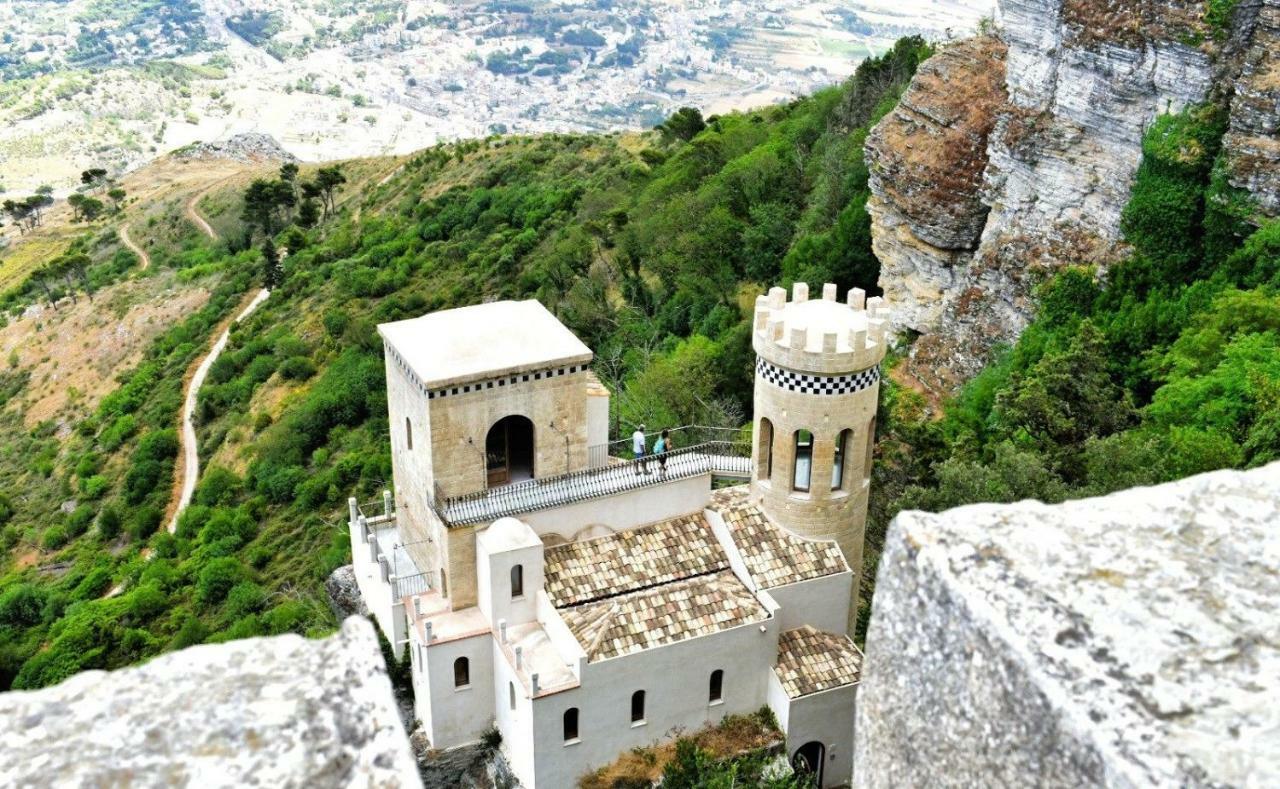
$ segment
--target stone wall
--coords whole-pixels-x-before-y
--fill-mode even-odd
[[[157,658],[144,665],[112,672],[89,671],[48,689],[0,694],[0,730],[5,756],[0,766],[0,786],[46,787],[59,786],[202,787],[230,786],[311,787],[415,787],[421,784],[372,626],[366,620],[351,618],[332,637],[313,641],[292,635],[194,647]]]
[[[1247,472],[1215,472],[1170,484],[1053,506],[1032,502],[964,507],[939,514],[904,512],[892,524],[880,567],[857,706],[854,784],[859,787],[924,786],[1280,786],[1280,547],[1280,463]]]

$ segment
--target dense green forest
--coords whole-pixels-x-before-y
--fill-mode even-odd
[[[0,591],[0,687],[38,687],[86,668],[110,668],[188,644],[287,631],[320,634],[335,626],[321,583],[349,558],[343,515],[348,494],[370,500],[390,481],[379,323],[493,298],[539,298],[597,351],[596,370],[613,391],[616,423],[741,425],[750,420],[752,360],[748,327],[754,297],[775,283],[830,281],[874,290],[879,267],[871,251],[863,144],[868,127],[890,110],[929,48],[908,38],[883,57],[865,62],[846,84],[784,106],[708,118],[684,110],[648,134],[503,137],[438,146],[412,157],[395,176],[304,218],[281,186],[257,184],[248,216],[265,216],[259,197],[280,194],[273,221],[246,223],[248,237],[215,249],[197,241],[162,264],[219,278],[210,304],[162,336],[120,388],[65,437],[48,424],[26,432],[6,416],[5,451],[26,465],[5,475],[5,490],[49,491],[0,500],[0,535],[10,551],[37,544],[57,559],[58,574],[10,563]],[[886,524],[899,509],[1034,496],[1054,500],[1273,458],[1280,443],[1279,325],[1280,227],[1247,225],[1248,203],[1226,187],[1216,162],[1223,121],[1209,105],[1154,123],[1124,226],[1134,257],[1101,276],[1084,261],[1042,285],[1040,316],[1017,343],[933,418],[912,391],[885,382],[864,584],[871,585]],[[200,393],[199,434],[204,473],[176,534],[156,533],[172,467],[182,375],[212,329],[264,274],[279,284],[261,309],[236,329]],[[264,263],[265,230],[289,254],[281,263]],[[0,395],[13,398],[26,382],[0,376]],[[53,503],[70,495],[79,503],[66,513]]]

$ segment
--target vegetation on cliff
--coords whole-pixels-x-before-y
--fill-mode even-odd
[[[1123,217],[1123,231],[1134,252],[1125,262],[1102,274],[1084,260],[1041,285],[1039,314],[1016,344],[961,391],[938,422],[924,417],[910,391],[892,391],[876,480],[868,555],[877,557],[888,519],[904,507],[937,510],[968,503],[1036,498],[1053,501],[1162,482],[1221,467],[1260,465],[1280,458],[1280,221],[1250,226],[1248,198],[1227,186],[1221,174],[1220,147],[1226,119],[1220,107],[1205,105],[1157,118],[1144,139],[1142,163]]]

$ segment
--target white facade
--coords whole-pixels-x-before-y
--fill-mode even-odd
[[[608,425],[608,392],[584,369],[581,349],[528,303],[503,303],[483,309],[485,343],[455,338],[470,331],[469,308],[380,327],[386,346],[397,510],[370,518],[352,502],[351,532],[357,581],[376,619],[397,652],[407,648],[412,664],[416,714],[433,747],[446,748],[476,740],[496,726],[509,766],[527,789],[567,787],[626,752],[769,705],[778,717],[792,754],[822,753],[823,786],[847,783],[851,776],[853,702],[860,656],[846,634],[857,580],[835,539],[813,539],[807,524],[778,523],[748,486],[712,491],[723,447],[699,444],[670,454],[665,470],[610,458],[602,452]],[[500,427],[516,406],[530,413],[534,433]],[[524,340],[502,347],[534,315],[543,344]],[[518,368],[521,386],[494,392],[485,382]],[[509,481],[525,457],[536,458],[525,481]],[[432,380],[449,389],[447,406],[438,404]],[[486,452],[458,449],[479,442]],[[429,343],[417,327],[431,327]],[[455,489],[440,493],[442,479]],[[411,450],[408,431],[418,430]]]

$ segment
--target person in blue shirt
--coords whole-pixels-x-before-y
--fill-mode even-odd
[[[670,449],[670,437],[669,430],[664,429],[657,440],[654,445],[653,454],[658,457],[659,465],[659,474],[665,474],[666,468],[666,456]]]

